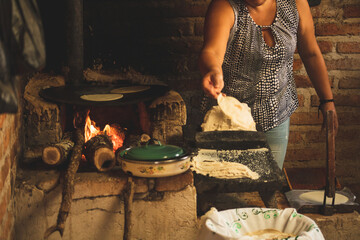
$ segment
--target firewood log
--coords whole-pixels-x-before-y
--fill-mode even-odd
[[[113,146],[112,142],[109,137],[110,136],[104,135],[99,135],[95,136],[85,143],[85,147],[84,154],[85,156],[87,161],[94,166],[97,170],[102,172],[105,171],[109,170],[115,166],[115,154],[113,150]]]
[[[42,159],[44,163],[48,165],[55,166],[59,165],[67,160],[69,154],[74,146],[74,143],[72,139],[73,135],[72,133],[68,132],[66,132],[60,142],[50,145],[44,148],[42,154]]]
[[[68,167],[64,176],[63,185],[62,196],[62,200],[57,219],[57,223],[51,227],[46,230],[44,237],[46,240],[50,235],[56,231],[59,231],[60,235],[63,236],[65,225],[66,220],[71,208],[72,197],[74,190],[74,181],[75,175],[77,171],[81,160],[84,143],[84,134],[81,129],[77,129],[75,133],[76,140],[75,145],[73,149]]]
[[[125,214],[124,233],[123,240],[127,240],[131,239],[132,228],[133,224],[131,220],[132,219],[133,201],[135,190],[135,183],[132,177],[128,177],[128,180],[126,188],[124,190],[124,202]]]

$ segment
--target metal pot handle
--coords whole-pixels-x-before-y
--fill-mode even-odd
[[[151,145],[156,145],[162,146],[161,142],[157,139],[153,138],[150,139],[150,140],[146,142],[145,147],[149,147],[148,146],[151,142]],[[156,143],[157,141],[157,144]]]

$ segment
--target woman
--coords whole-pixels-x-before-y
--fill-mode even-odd
[[[205,20],[204,43],[200,56],[199,63],[200,70],[203,76],[202,83],[203,90],[208,97],[215,99],[221,92],[237,98],[241,102],[246,102],[251,108],[254,119],[260,129],[265,132],[268,143],[276,161],[282,170],[287,146],[289,130],[289,118],[298,106],[297,94],[292,72],[293,56],[296,46],[307,72],[321,101],[320,108],[323,114],[332,109],[335,113],[335,125],[336,131],[338,126],[335,108],[326,68],[325,63],[315,38],[313,22],[309,6],[307,0],[213,0],[209,6]],[[204,101],[203,109],[209,108],[208,101]]]

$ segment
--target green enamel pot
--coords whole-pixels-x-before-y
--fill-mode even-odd
[[[121,161],[121,166],[124,172],[134,176],[145,177],[164,177],[176,175],[182,173],[186,171],[190,168],[190,163],[191,155],[186,152],[183,148],[173,145],[165,145],[156,139],[152,139],[145,144],[136,147],[128,148],[119,153],[119,157]]]

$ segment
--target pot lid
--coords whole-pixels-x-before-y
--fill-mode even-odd
[[[169,159],[176,158],[183,155],[185,151],[181,148],[173,145],[162,145],[160,141],[156,140],[152,140],[157,142],[157,144],[148,144],[151,140],[144,145],[132,148],[127,149],[121,152],[120,156],[126,159],[135,160],[143,160],[152,161],[156,160],[156,161]]]

